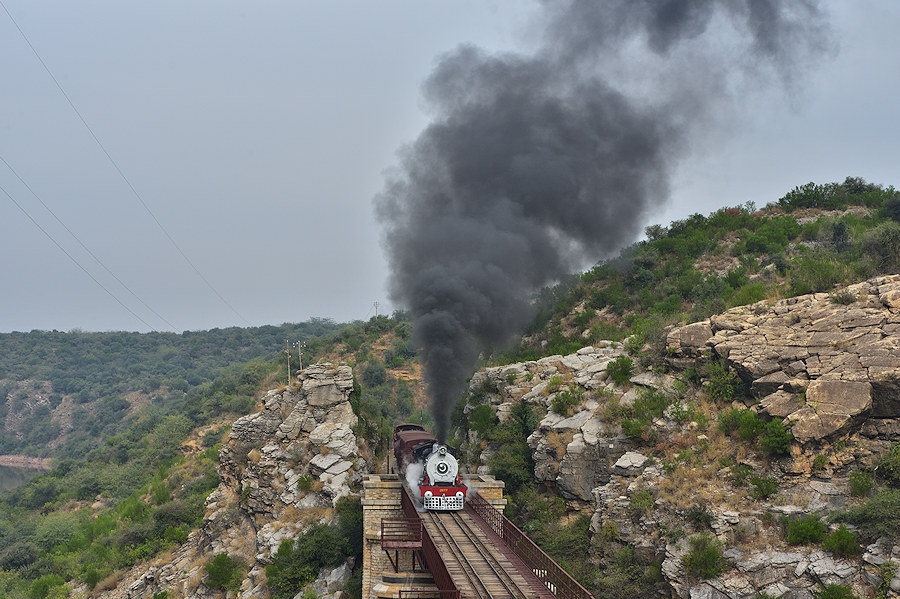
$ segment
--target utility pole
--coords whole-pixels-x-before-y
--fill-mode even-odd
[[[290,360],[290,353],[289,340],[286,340],[287,367],[287,386],[290,386],[291,381]]]
[[[379,304],[377,300],[374,303],[375,315],[376,321],[378,317],[378,308]]]
[[[306,343],[298,340],[296,344],[298,351],[299,364],[299,369],[302,370],[302,352],[306,347]]]

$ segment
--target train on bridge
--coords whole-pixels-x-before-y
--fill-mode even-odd
[[[421,501],[425,509],[431,511],[457,511],[463,509],[468,489],[463,483],[459,471],[459,464],[450,447],[439,443],[433,435],[418,424],[402,424],[395,427],[393,437],[394,452],[398,469],[402,478],[412,478],[410,485],[416,487],[411,489]]]

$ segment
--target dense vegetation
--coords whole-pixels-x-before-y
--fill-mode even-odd
[[[623,250],[618,257],[600,263],[588,271],[543,291],[536,299],[537,313],[520,344],[507,354],[494,359],[499,362],[521,361],[546,355],[570,353],[585,344],[604,339],[619,341],[634,333],[638,346],[648,342],[661,352],[661,332],[667,324],[697,321],[731,307],[774,297],[786,297],[832,290],[835,286],[857,282],[878,274],[900,272],[900,192],[851,177],[840,183],[800,186],[758,212],[752,204],[720,209],[707,216],[695,214],[666,226],[654,225],[646,228],[646,239]]]
[[[326,360],[351,362],[358,381],[351,403],[359,416],[358,433],[379,453],[385,450],[393,422],[415,418],[428,421],[420,399],[423,395],[409,341],[411,325],[402,313],[341,326],[320,318],[304,324],[166,335],[157,334],[37,332],[0,336],[9,353],[3,355],[5,387],[4,409],[16,413],[36,395],[54,394],[52,408],[71,403],[75,427],[54,451],[47,451],[37,430],[53,417],[53,410],[36,410],[42,419],[19,421],[20,438],[7,433],[3,438],[6,449],[56,456],[53,470],[12,491],[0,495],[0,597],[42,599],[64,595],[67,582],[84,583],[93,591],[113,588],[125,568],[181,544],[202,519],[204,500],[219,483],[216,467],[219,446],[234,418],[251,411],[262,392],[287,381],[284,338],[304,341],[304,363]],[[313,527],[284,548],[272,574],[273,594],[309,577],[310,570],[361,551],[361,510],[357,500],[339,504],[337,525]],[[210,586],[232,590],[245,566],[222,553],[207,565]],[[324,538],[334,550],[330,556],[317,551],[312,564],[300,548],[320,547]],[[126,399],[142,392],[149,400],[132,406]],[[56,393],[56,384],[67,384],[69,393]],[[359,586],[358,573],[350,582],[351,592]]]
[[[55,469],[0,497],[0,597],[43,599],[63,595],[67,581],[82,582],[97,590],[112,588],[125,567],[179,545],[201,520],[205,497],[219,483],[215,468],[218,447],[233,419],[251,410],[262,390],[285,383],[284,340],[305,342],[304,359],[350,362],[357,382],[350,401],[359,421],[356,431],[380,457],[389,451],[391,427],[402,420],[431,424],[407,315],[399,313],[341,326],[321,318],[297,325],[165,334],[46,332],[0,334],[0,452],[53,456]],[[629,352],[608,370],[615,380],[627,381],[638,364],[661,364],[663,328],[670,324],[698,320],[731,306],[818,291],[900,269],[900,193],[850,177],[842,183],[800,186],[759,212],[749,204],[646,229],[646,238],[610,260],[543,292],[535,300],[536,316],[518,346],[491,362],[522,360],[569,352],[600,339],[621,341],[630,335]],[[525,440],[538,425],[538,414],[520,402],[502,425],[487,403],[453,416],[459,431],[476,430],[482,440],[497,448],[487,463],[507,484],[510,517],[599,597],[645,596],[660,578],[659,564],[645,562],[632,548],[615,543],[616,532],[604,525],[589,547],[588,517],[567,518],[563,501],[533,481],[534,460]],[[722,363],[711,361],[703,372],[684,372],[681,387],[670,393],[642,393],[631,406],[611,406],[607,418],[621,422],[623,431],[645,447],[655,447],[652,420],[665,412],[681,423],[695,420],[709,436],[767,457],[786,452],[791,433],[730,404],[747,392]],[[876,473],[860,470],[850,480],[855,493],[867,500],[833,517],[858,528],[820,536],[821,522],[783,522],[785,537],[853,555],[861,541],[879,534],[900,535],[900,452],[899,448],[881,460]],[[358,551],[358,507],[344,502],[334,526],[316,526],[281,547],[269,574],[272,596],[287,596],[317,569]],[[694,530],[688,562],[696,576],[714,575],[721,567],[721,548],[704,533],[711,515],[700,506],[685,508],[686,528]],[[777,493],[777,482],[748,472],[724,453],[715,467],[731,468],[730,479],[758,501]],[[230,590],[245,566],[222,554],[206,567],[213,587]],[[686,450],[662,455],[661,468],[668,474],[705,459]],[[585,391],[571,385],[558,393],[551,409],[567,415]],[[636,519],[653,511],[654,494],[637,492],[630,501]],[[689,399],[700,381],[719,415],[711,427],[709,409]],[[592,549],[604,555],[607,566],[599,571],[585,558]],[[685,529],[660,531],[676,539]],[[488,385],[474,394],[495,393]]]
[[[92,588],[109,589],[117,583],[119,571],[183,542],[202,519],[206,495],[218,485],[217,463],[219,442],[228,428],[229,406],[248,407],[264,379],[277,367],[274,362],[253,361],[191,390],[183,401],[166,406],[152,405],[122,422],[122,432],[111,435],[81,456],[57,460],[55,469],[0,497],[0,596],[42,598],[62,593],[65,581],[82,581]],[[185,453],[183,443],[193,436],[199,449]]]
[[[499,364],[569,353],[602,339],[625,343],[627,353],[606,367],[611,380],[626,386],[638,365],[666,371],[664,333],[669,326],[701,320],[730,307],[814,292],[829,292],[832,303],[852,303],[833,289],[880,274],[900,272],[900,192],[850,177],[842,183],[801,186],[759,211],[752,204],[722,209],[707,216],[696,214],[665,227],[647,227],[645,240],[625,249],[620,255],[541,293],[536,299],[537,315],[519,344],[506,354],[491,356],[490,363]],[[670,521],[653,520],[653,527],[671,542],[686,541],[685,568],[694,579],[714,578],[725,570],[724,547],[708,531],[713,516],[686,488],[725,472],[733,493],[745,494],[748,502],[766,501],[779,491],[779,481],[742,463],[742,456],[754,455],[764,463],[788,453],[793,437],[777,418],[769,422],[749,409],[733,407],[736,400],[748,406],[754,402],[738,376],[721,361],[707,361],[703,367],[679,373],[674,389],[641,391],[627,406],[609,397],[603,421],[619,426],[670,478],[671,484],[630,492],[630,509],[635,521],[653,514],[657,499],[676,506],[683,517]],[[644,561],[630,547],[619,544],[614,522],[608,521],[593,535],[589,548],[586,516],[572,517],[552,488],[537,484],[526,474],[534,467],[531,449],[523,441],[538,425],[526,404],[513,403],[512,418],[500,425],[491,403],[482,399],[498,390],[488,383],[469,392],[467,414],[460,405],[454,421],[460,440],[475,430],[479,442],[490,448],[486,465],[508,484],[507,515],[598,598],[655,596],[661,564]],[[855,494],[869,499],[831,517],[857,527],[855,532],[843,526],[831,531],[817,516],[781,520],[778,534],[788,544],[813,544],[844,557],[860,555],[862,544],[884,534],[896,538],[900,529],[900,448],[900,444],[873,469],[851,472],[850,483]],[[565,417],[588,391],[555,375],[546,385],[551,410]],[[661,438],[652,422],[664,416],[676,425],[675,437]],[[839,596],[848,589],[834,585],[823,589],[820,596]],[[824,470],[829,457],[824,452],[812,461],[812,469]],[[585,559],[589,551],[603,560],[600,568]],[[554,440],[550,432],[544,442],[565,447],[566,439]],[[705,439],[692,445],[684,440],[702,433]]]
[[[334,333],[340,326],[326,319],[313,319],[305,323],[249,328],[233,328],[194,332],[141,334],[121,332],[99,333],[44,331],[0,334],[0,454],[13,453],[43,456],[82,456],[106,437],[126,430],[135,397],[150,401],[164,411],[169,411],[211,382],[228,368],[261,358],[270,358],[285,346],[285,340],[309,342],[318,337]],[[249,407],[245,404],[231,406],[231,411],[244,413]]]

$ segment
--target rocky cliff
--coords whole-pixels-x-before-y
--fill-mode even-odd
[[[865,500],[852,494],[849,479],[853,473],[868,472],[900,439],[900,275],[873,279],[830,294],[817,294],[735,308],[706,321],[672,330],[668,336],[668,370],[638,372],[619,385],[611,379],[610,367],[625,350],[611,345],[584,348],[575,354],[483,370],[471,379],[469,412],[481,401],[493,406],[502,421],[514,402],[523,401],[538,407],[545,416],[528,440],[535,463],[535,479],[564,498],[570,510],[591,514],[592,557],[602,575],[617,547],[632,546],[646,559],[661,564],[662,578],[655,591],[675,597],[740,598],[759,596],[810,598],[827,584],[850,586],[860,596],[900,597],[900,546],[889,535],[867,540],[859,555],[843,557],[823,549],[820,543],[787,543],[786,524],[802,515],[823,517]],[[794,436],[783,452],[766,452],[726,427],[725,417],[750,413],[752,422],[777,421]],[[710,533],[723,552],[722,572],[702,576],[686,567],[693,540]],[[465,446],[483,469],[495,450],[471,431]],[[750,391],[731,398],[715,385],[724,382]],[[714,381],[711,364],[718,366],[719,379]]]
[[[224,553],[244,564],[246,573],[237,598],[267,597],[264,569],[282,541],[292,537],[314,521],[328,522],[332,519],[334,503],[360,483],[368,468],[353,431],[356,421],[348,399],[353,387],[352,371],[345,365],[317,364],[302,371],[295,386],[270,392],[262,399],[262,409],[234,422],[229,438],[221,450],[219,470],[221,484],[208,497],[202,527],[176,550],[151,562],[135,567],[116,589],[104,596],[134,599],[168,591],[170,597],[204,597],[221,596],[222,592],[207,587],[205,566],[215,555]],[[323,572],[317,588],[320,593],[335,593],[349,574],[346,564],[334,572]]]

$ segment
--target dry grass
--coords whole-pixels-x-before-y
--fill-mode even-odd
[[[277,519],[279,530],[285,526],[295,526],[299,530],[316,521],[329,521],[334,517],[334,512],[332,508],[300,508],[294,505],[287,505],[281,512]]]
[[[112,573],[97,584],[94,590],[96,592],[101,592],[114,590],[118,586],[123,574],[120,570]]]
[[[258,464],[261,458],[261,452],[257,449],[253,449],[248,452],[248,459],[255,464]]]
[[[718,481],[715,470],[711,468],[685,467],[680,465],[658,484],[658,498],[673,508],[685,510],[698,503],[713,504],[722,502],[729,495]]]
[[[567,445],[573,440],[573,434],[571,431],[562,433],[555,431],[551,431],[545,435],[544,439],[549,448],[553,450],[558,460],[562,460],[565,454]]]

